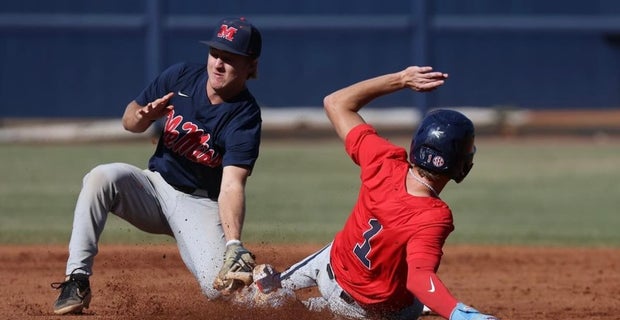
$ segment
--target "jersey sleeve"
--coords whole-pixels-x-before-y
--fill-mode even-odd
[[[260,109],[254,100],[250,100],[248,105],[244,106],[227,128],[225,135],[225,152],[222,161],[222,166],[227,166],[232,165],[245,167],[252,169],[258,157],[261,138],[261,132],[262,122]]]
[[[423,304],[444,318],[449,319],[451,312],[458,302],[457,300],[450,292],[440,279],[435,272],[429,271],[424,271],[420,270],[413,274],[408,278],[407,287]]]
[[[352,129],[347,135],[345,139],[345,149],[347,153],[356,164],[363,168],[373,165],[379,165],[384,161],[378,159],[385,159],[389,158],[398,159],[406,158],[406,152],[403,148],[396,146],[377,134],[376,130],[370,124],[360,124]]]
[[[185,68],[185,63],[178,63],[169,67],[159,75],[134,99],[139,105],[144,106],[150,102],[155,100],[174,90],[174,86]]]
[[[432,216],[434,221],[428,222],[426,226],[422,228],[409,240],[407,248],[407,262],[408,266],[407,287],[422,303],[438,314],[448,319],[451,312],[458,301],[451,293],[436,274],[443,254],[442,248],[446,238],[453,229],[453,225],[451,219],[451,214],[442,219],[440,212],[433,212]]]

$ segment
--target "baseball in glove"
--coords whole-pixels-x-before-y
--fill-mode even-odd
[[[213,287],[224,295],[228,295],[233,292],[251,284],[252,282],[252,274],[255,263],[255,257],[250,251],[243,247],[242,243],[239,241],[230,241],[227,245],[224,257],[224,263],[218,275],[214,281]]]

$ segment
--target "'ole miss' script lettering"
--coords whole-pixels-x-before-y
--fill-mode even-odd
[[[210,147],[209,142],[211,139],[211,134],[205,132],[192,122],[183,122],[182,115],[174,116],[174,110],[168,113],[164,133],[163,141],[165,146],[174,152],[185,157],[191,161],[212,167],[215,167],[221,164],[221,157],[215,150]],[[181,138],[179,130],[182,130],[186,133]]]

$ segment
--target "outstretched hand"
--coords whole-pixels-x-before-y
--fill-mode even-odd
[[[450,315],[449,320],[500,320],[492,315],[482,314],[476,309],[459,302],[452,311]]]
[[[428,66],[421,67],[417,66],[411,66],[401,72],[401,77],[404,86],[419,92],[424,92],[431,91],[444,84],[446,78],[448,78],[448,74],[440,72],[435,72],[432,67]]]
[[[160,118],[165,115],[174,108],[172,105],[169,105],[169,101],[175,93],[171,92],[164,96],[153,101],[149,103],[145,106],[141,108],[137,111],[138,118],[142,118],[154,121]]]

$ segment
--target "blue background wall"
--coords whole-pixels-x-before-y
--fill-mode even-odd
[[[383,106],[412,106],[422,109],[438,106],[463,106],[537,108],[547,109],[616,108],[620,103],[620,2],[612,0],[587,1],[573,0],[559,1],[431,0],[385,1],[368,0],[262,1],[217,1],[115,0],[97,1],[67,0],[63,1],[4,0],[0,7],[0,117],[120,117],[125,107],[156,74],[168,65],[180,61],[204,62],[209,48],[198,42],[209,37],[220,17],[240,14],[261,28],[264,40],[258,80],[250,81],[251,88],[264,107],[320,106],[322,97],[333,90],[361,79],[401,69],[409,65],[430,65],[451,75],[447,84],[436,92],[423,95],[403,92],[377,100],[375,104]]]

